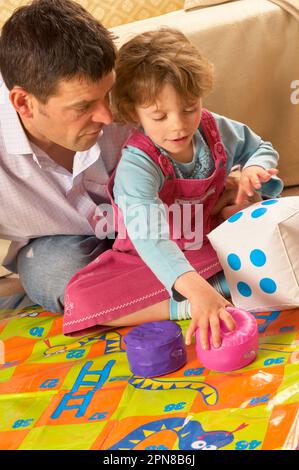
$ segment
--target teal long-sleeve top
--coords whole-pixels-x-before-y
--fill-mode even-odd
[[[172,287],[179,276],[194,269],[187,260],[175,242],[170,239],[166,212],[163,204],[158,195],[164,183],[164,176],[161,170],[146,153],[132,146],[128,146],[123,149],[121,158],[116,172],[113,192],[115,201],[122,211],[127,231],[135,248],[139,255],[166,288],[171,296],[173,295]],[[279,156],[270,143],[263,140],[246,125],[217,114],[213,113],[219,133],[227,155],[226,174],[230,172],[233,166],[239,165],[243,168],[257,164],[265,169],[276,168]],[[214,160],[200,127],[193,139],[193,160],[188,163],[174,163],[165,150],[160,148],[161,152],[169,158],[174,168],[177,177],[187,177],[208,178],[214,170]],[[284,187],[280,178],[274,176],[266,183],[262,184],[261,194],[266,197],[278,197]],[[157,213],[157,220],[152,216]],[[196,175],[193,174],[196,167]]]

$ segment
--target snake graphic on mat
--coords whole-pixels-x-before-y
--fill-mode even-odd
[[[55,355],[65,353],[71,350],[89,345],[102,340],[105,341],[105,355],[110,354],[117,352],[125,352],[121,342],[122,341],[122,337],[118,332],[114,331],[109,332],[99,333],[92,336],[92,335],[83,336],[77,341],[68,345],[62,344],[55,346],[51,346],[48,338],[44,339],[44,343],[47,345],[47,349],[43,353],[44,357],[49,357]]]
[[[177,434],[178,442],[178,450],[215,450],[226,446],[234,440],[234,433],[248,425],[244,423],[232,431],[216,430],[218,431],[204,431],[200,423],[189,418],[166,418],[144,424],[134,430],[121,440],[112,446],[109,450],[129,450],[133,449],[143,441],[150,435],[152,436],[166,430],[172,431]]]

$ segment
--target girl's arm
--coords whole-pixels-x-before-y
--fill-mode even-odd
[[[143,152],[133,147],[128,147],[123,150],[122,157],[118,166],[115,177],[114,189],[113,189],[115,201],[122,211],[126,228],[134,246],[139,255],[150,268],[172,296],[172,288],[174,283],[179,276],[186,272],[194,270],[176,243],[170,240],[167,216],[164,206],[158,195],[164,181],[164,175],[156,164]]]
[[[204,349],[209,349],[209,339],[208,341],[209,327],[211,331],[213,346],[217,348],[221,345],[220,326],[220,320],[224,321],[229,330],[235,329],[235,323],[231,315],[227,312],[226,307],[232,305],[222,296],[203,278],[196,272],[188,272],[179,277],[176,281],[173,287],[190,301],[192,319],[188,328],[186,335],[186,345],[191,344],[192,337],[196,329],[200,328],[200,338],[201,344]]]
[[[224,146],[227,154],[227,175],[233,166],[238,165],[243,169],[253,166],[260,167],[266,170],[271,170],[276,168],[278,163],[279,155],[270,142],[264,141],[246,125],[244,124],[213,113]],[[281,192],[283,188],[283,184],[280,178],[275,175],[270,176],[267,182],[262,182],[260,190],[263,197],[277,197]]]
[[[193,333],[199,326],[202,346],[206,348],[209,346],[208,339],[208,330],[210,325],[214,347],[218,347],[221,343],[220,332],[220,318],[224,321],[229,329],[234,329],[234,322],[231,315],[224,309],[229,303],[197,273],[187,260],[177,244],[169,239],[169,229],[164,206],[157,196],[164,180],[164,176],[160,170],[147,155],[134,148],[130,147],[124,150],[115,176],[114,195],[115,201],[122,210],[125,225],[136,250],[140,256],[166,288],[172,297],[172,286],[190,301],[192,319],[186,335],[186,343],[190,344]],[[156,228],[160,225],[160,238],[154,237]],[[154,222],[158,212],[160,221],[159,225]],[[151,221],[151,209],[154,213]]]

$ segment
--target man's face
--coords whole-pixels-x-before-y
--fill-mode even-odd
[[[49,144],[53,143],[74,151],[83,151],[88,149],[94,145],[104,124],[109,124],[113,121],[110,109],[109,95],[114,82],[114,72],[110,72],[97,82],[92,82],[75,78],[68,81],[62,80],[59,82],[56,93],[49,98],[46,104],[40,103],[36,98],[32,96],[32,116],[27,123],[28,131],[36,138],[44,142]]]

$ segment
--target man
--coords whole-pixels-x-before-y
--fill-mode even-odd
[[[63,312],[65,287],[72,275],[112,245],[98,225],[100,217],[98,205],[107,201],[106,184],[117,162],[121,147],[128,133],[128,128],[113,124],[109,103],[109,94],[114,82],[114,65],[116,53],[111,34],[85,10],[78,4],[70,0],[35,0],[29,5],[19,8],[4,25],[0,40],[0,68],[3,80],[0,85],[0,152],[1,168],[0,195],[1,199],[0,216],[0,237],[13,241],[4,262],[6,267],[19,274],[23,287],[31,300],[51,311]],[[226,193],[218,208],[232,201],[235,191]]]
[[[110,33],[78,4],[69,0],[39,0],[17,10],[3,27],[0,42],[0,68],[3,80],[0,85],[1,101],[0,113],[1,129],[0,141],[1,179],[0,238],[13,240],[5,262],[6,266],[19,274],[26,292],[33,301],[52,311],[62,311],[64,287],[72,275],[110,246],[107,240],[96,239],[94,232],[97,221],[97,204],[107,201],[105,186],[115,165],[128,129],[113,125],[109,102],[109,94],[114,82],[114,65],[116,53]]]

